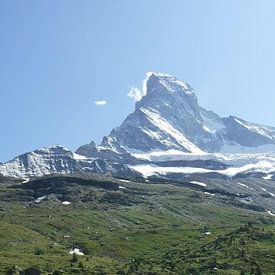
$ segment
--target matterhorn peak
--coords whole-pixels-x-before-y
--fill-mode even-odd
[[[157,82],[162,85],[166,88],[168,92],[172,94],[176,92],[181,92],[185,93],[189,95],[194,95],[194,92],[192,88],[187,83],[177,79],[177,78],[169,74],[157,72],[148,72],[146,75],[145,84],[146,82],[146,92],[150,91],[151,86],[154,86]]]
[[[191,153],[204,152],[236,151],[241,146],[246,148],[255,147],[265,144],[274,144],[274,128],[269,128],[260,126],[240,120],[222,118],[213,112],[206,110],[199,105],[196,95],[190,85],[169,74],[157,72],[147,72],[143,85],[143,96],[140,100],[136,102],[135,111],[127,117],[120,127],[115,128],[108,137],[108,147],[119,148],[124,148],[131,152],[136,150],[146,152],[156,150],[163,150],[176,149]],[[267,135],[273,137],[268,139]]]
[[[197,107],[198,104],[196,96],[193,90],[190,85],[185,82],[179,80],[175,77],[168,74],[156,72],[148,72],[144,81],[143,86],[143,96],[140,100],[136,102],[136,109],[143,107],[147,108],[148,106],[151,108],[166,109],[168,106],[173,107],[174,104],[178,105],[179,102],[184,102],[184,105],[191,105]]]

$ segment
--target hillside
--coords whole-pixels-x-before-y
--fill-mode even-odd
[[[1,181],[0,198],[0,243],[1,247],[0,260],[0,273],[14,274],[32,267],[46,274],[214,274],[274,274],[275,270],[274,260],[275,256],[275,217],[259,207],[250,207],[238,197],[228,193],[217,192],[212,194],[204,191],[194,184],[188,182],[146,181],[142,179],[130,180],[94,175],[77,174],[70,176],[52,176],[34,179],[24,183]],[[81,255],[73,257],[69,251],[74,251]]]

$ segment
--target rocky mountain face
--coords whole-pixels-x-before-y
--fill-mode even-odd
[[[21,178],[37,177],[50,174],[67,174],[79,172],[92,172],[96,173],[105,172],[106,164],[103,160],[87,159],[86,157],[78,155],[67,149],[61,146],[51,146],[53,147],[44,148],[23,154],[4,164],[5,165],[0,165],[0,173],[4,176],[9,176]]]
[[[52,146],[54,147],[44,148],[27,153],[23,154],[4,164],[0,166],[0,173],[5,176],[25,177],[32,176],[40,176],[51,173],[63,173],[61,174],[69,173],[72,171],[77,171],[82,170],[76,159],[78,155],[60,146]],[[83,156],[82,159],[86,159]]]
[[[167,75],[159,74],[151,74],[146,83],[146,94],[136,105],[135,111],[127,117],[120,127],[113,130],[108,138],[103,141],[102,146],[108,146],[109,143],[116,147],[120,146],[130,151],[144,151],[161,150],[176,149],[188,152],[198,153],[207,148],[211,151],[219,149],[222,143],[222,139],[221,135],[225,128],[221,119],[213,113],[200,108],[196,97],[191,87],[187,84]]]
[[[221,118],[216,114],[201,107],[193,90],[187,83],[183,82],[172,76],[160,73],[149,73],[146,78],[144,96],[136,104],[134,112],[129,115],[120,126],[112,130],[108,137],[104,137],[102,143],[98,146],[93,142],[82,146],[74,153],[60,146],[50,147],[24,154],[4,164],[0,164],[0,174],[7,176],[25,177],[38,176],[54,173],[74,173],[80,171],[131,175],[131,171],[145,176],[144,169],[150,170],[153,175],[170,174],[176,168],[178,174],[192,174],[194,170],[178,168],[194,167],[195,163],[199,163],[198,169],[209,168],[216,171],[237,165],[236,169],[248,165],[245,169],[237,169],[236,173],[247,171],[252,172],[257,168],[257,172],[262,172],[262,166],[269,173],[275,171],[274,157],[266,159],[261,155],[246,155],[251,152],[258,153],[262,152],[269,153],[275,150],[275,128],[251,123],[236,117]],[[244,156],[235,155],[229,157],[225,153],[234,153],[241,152]],[[222,175],[232,176],[232,171],[227,172]]]
[[[86,156],[93,156],[96,150],[104,150],[108,149],[119,153],[132,152],[150,152],[158,150],[165,150],[174,149],[190,153],[198,154],[204,152],[236,152],[240,150],[243,152],[258,147],[264,145],[271,145],[275,147],[275,128],[254,124],[232,116],[225,118],[220,117],[212,111],[208,111],[199,106],[197,98],[192,88],[187,84],[169,75],[158,73],[150,73],[146,81],[146,95],[139,101],[136,104],[134,112],[130,114],[120,126],[112,130],[109,136],[104,138],[102,144],[97,147],[93,144],[83,146],[78,149],[77,152]]]

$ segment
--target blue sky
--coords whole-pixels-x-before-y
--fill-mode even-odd
[[[134,100],[126,96],[132,86],[141,88],[146,71],[159,71],[169,73],[189,83],[195,90],[201,105],[216,112],[223,117],[233,114],[249,121],[275,126],[274,104],[275,100],[275,2],[271,0],[233,0],[229,1],[213,0],[149,0],[89,0],[85,1],[59,0],[55,1],[3,0],[0,4],[0,110],[1,120],[0,151],[0,161],[6,161],[22,153],[41,147],[56,144],[61,144],[73,150],[79,146],[94,140],[98,143],[134,109]],[[96,105],[94,101],[106,100],[107,104]]]

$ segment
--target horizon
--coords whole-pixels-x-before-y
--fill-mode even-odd
[[[2,123],[0,162],[6,162],[23,153],[53,145],[60,145],[74,151],[80,146],[94,140],[97,144],[126,118],[134,109],[135,100],[139,98],[146,72],[150,71],[167,73],[189,84],[193,89],[201,106],[216,113],[223,118],[232,115],[250,122],[275,127],[275,117],[272,113],[275,97],[273,92],[275,67],[274,38],[274,17],[275,3],[267,0],[264,5],[256,1],[232,1],[228,3],[222,3],[217,0],[212,0],[205,3],[198,2],[172,1],[173,5],[164,1],[134,1],[130,3],[121,0],[116,2],[84,1],[76,6],[73,1],[60,1],[56,3],[37,3],[33,1],[0,2],[1,43],[0,47],[1,61],[0,83],[2,92],[0,108]]]

